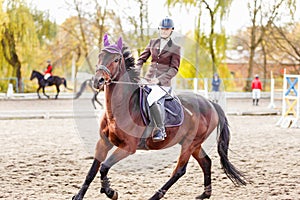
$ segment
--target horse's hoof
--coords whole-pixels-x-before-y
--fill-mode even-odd
[[[84,199],[80,196],[77,195],[79,194],[75,195],[72,197],[72,200],[81,200]]]
[[[117,200],[118,198],[118,192],[115,191],[113,197],[111,199],[113,200]]]
[[[211,195],[212,194],[208,194],[204,192],[201,194],[201,195],[196,197],[195,199],[198,200],[209,199]]]
[[[105,193],[107,197],[113,200],[117,200],[118,198],[118,192],[117,192],[110,188],[101,188],[100,191],[100,193]]]

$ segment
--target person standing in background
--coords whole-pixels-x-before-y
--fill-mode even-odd
[[[252,93],[253,105],[254,105],[258,106],[259,100],[261,96],[262,84],[260,80],[258,75],[256,73],[254,80],[252,82]]]
[[[215,73],[212,80],[212,101],[216,103],[218,103],[220,98],[220,89],[221,79],[220,79],[218,74],[216,73]]]

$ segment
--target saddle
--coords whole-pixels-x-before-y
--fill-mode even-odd
[[[183,123],[184,115],[183,108],[179,99],[177,96],[176,96],[167,95],[163,97],[164,98],[165,118],[165,127],[170,127],[179,126]],[[141,114],[144,122],[147,127],[150,123],[150,113],[149,106],[147,101],[147,97],[151,91],[151,88],[150,88],[146,86],[140,88],[140,102]]]

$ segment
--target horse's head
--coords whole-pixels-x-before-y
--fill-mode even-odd
[[[110,44],[108,41],[107,35],[105,35],[104,38],[104,47],[101,51],[98,57],[98,61],[96,67],[96,72],[94,78],[94,86],[96,89],[100,89],[103,84],[108,83],[117,79],[120,74],[120,73],[124,64],[123,59],[123,54],[122,52],[123,44],[121,36],[116,44]]]
[[[36,76],[36,72],[37,71],[33,70],[30,77],[30,80],[33,80]]]

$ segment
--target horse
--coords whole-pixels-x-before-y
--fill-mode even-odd
[[[66,89],[71,90],[73,89],[67,87],[67,82],[65,78],[62,78],[58,76],[52,76],[52,80],[47,85],[45,79],[44,80],[44,75],[39,72],[35,70],[33,70],[31,74],[30,80],[34,80],[32,79],[37,78],[39,86],[37,90],[37,94],[39,99],[41,98],[39,94],[40,89],[44,90],[43,91],[43,93],[48,99],[50,98],[45,92],[45,87],[50,86],[51,86],[55,85],[56,87],[57,92],[55,96],[55,99],[57,99],[59,94],[60,90],[59,88],[62,83],[64,85]]]
[[[195,94],[191,92],[184,92],[176,94],[180,101],[184,111],[183,121],[181,125],[172,127],[166,127],[167,136],[164,141],[156,142],[152,140],[151,134],[145,134],[148,127],[143,121],[141,114],[140,94],[142,86],[139,77],[139,72],[135,66],[135,61],[126,45],[124,47],[121,36],[115,45],[106,42],[98,57],[94,79],[94,88],[100,88],[104,84],[104,90],[106,107],[100,122],[100,129],[99,133],[100,137],[96,145],[94,160],[84,181],[80,189],[77,194],[73,196],[72,200],[82,200],[90,185],[98,172],[100,173],[101,185],[100,193],[104,193],[109,199],[118,200],[118,192],[111,188],[108,173],[112,166],[139,150],[160,150],[178,144],[182,147],[177,163],[170,178],[149,200],[157,200],[163,198],[169,188],[179,180],[186,172],[188,162],[191,156],[198,162],[204,174],[204,192],[195,198],[197,199],[206,199],[210,198],[212,192],[211,181],[211,160],[201,145],[210,134],[216,129],[218,133],[217,140],[217,149],[223,171],[232,182],[236,185],[246,185],[248,182],[243,172],[239,171],[229,160],[228,155],[230,136],[229,124],[225,114],[221,107],[217,104],[208,100],[200,95]],[[109,151],[115,146],[117,148],[108,156]]]
[[[102,92],[104,87],[103,86],[100,90],[96,90],[93,86],[93,79],[91,78],[86,80],[81,84],[80,89],[76,94],[74,98],[74,99],[78,99],[81,96],[87,85],[90,87],[94,94],[93,93],[93,98],[91,99],[94,109],[96,109],[95,101],[96,102],[97,102],[103,110],[103,104],[99,101],[97,97],[101,90]]]

